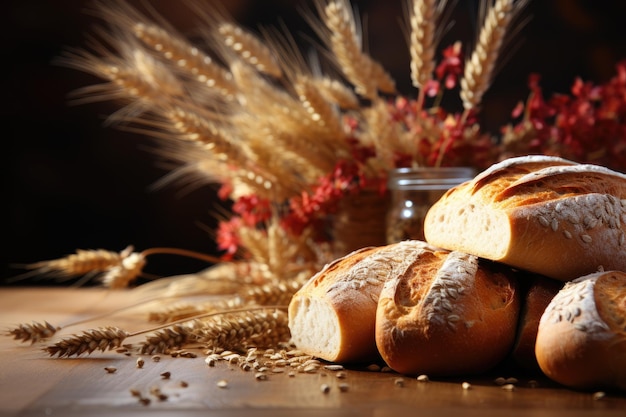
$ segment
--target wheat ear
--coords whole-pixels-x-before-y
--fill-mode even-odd
[[[357,93],[370,99],[378,97],[378,90],[389,93],[395,92],[395,81],[384,71],[383,67],[362,51],[362,40],[355,21],[355,17],[347,1],[343,0],[331,1],[324,5],[323,0],[319,0],[317,4],[327,31],[318,30],[325,39],[346,78],[354,85]]]
[[[466,111],[476,108],[480,103],[492,80],[494,69],[503,43],[511,22],[516,12],[521,7],[519,2],[516,6],[515,0],[495,0],[489,9],[482,25],[477,42],[470,57],[466,62],[463,77],[460,82],[461,88],[460,96]]]
[[[86,353],[89,354],[97,350],[103,351],[114,349],[120,347],[125,339],[131,335],[124,330],[116,327],[108,326],[101,328],[88,330],[79,335],[75,335],[61,340],[55,344],[45,347],[44,350],[51,356],[66,357],[75,356],[79,356]]]
[[[171,350],[180,348],[190,341],[195,324],[179,324],[156,331],[151,335],[147,336],[144,342],[142,342],[139,349],[142,354],[167,353]]]
[[[56,327],[45,321],[44,323],[34,322],[27,324],[22,324],[6,332],[6,336],[11,336],[16,340],[23,342],[29,341],[33,344],[42,340],[52,337],[55,333],[61,329],[61,327]]]
[[[124,257],[128,256],[133,249],[131,245],[119,253],[102,249],[88,250],[77,249],[75,253],[58,259],[36,262],[25,266],[27,269],[36,270],[37,273],[63,277],[77,277],[92,272],[101,272],[120,264]]]
[[[257,36],[235,24],[229,22],[225,22],[218,25],[216,32],[216,39],[233,52],[242,60],[260,72],[278,78],[283,76],[282,70],[275,57],[275,53],[260,40]]]
[[[351,110],[355,110],[359,108],[359,101],[357,97],[351,89],[343,83],[337,80],[327,77],[320,76],[322,77],[313,77],[312,81],[319,92],[327,101],[337,104],[341,109]]]
[[[275,346],[281,342],[286,342],[291,338],[288,326],[287,313],[279,310],[261,310],[259,311],[247,311],[227,315],[202,323],[194,333],[194,341],[202,343],[211,348],[239,349],[252,345],[259,347]]]
[[[435,56],[437,44],[437,26],[441,9],[438,5],[438,0],[413,0],[411,11],[409,15],[410,37],[409,43],[411,78],[413,86],[420,89],[418,102],[420,107],[424,97],[424,87],[428,81],[432,79],[435,66]]]
[[[232,76],[226,69],[215,63],[211,57],[189,43],[185,39],[155,25],[136,23],[133,29],[135,34],[142,42],[153,50],[159,53],[161,57],[172,63],[181,71],[186,74],[193,80],[219,92],[222,96],[229,100],[235,97],[236,89]]]

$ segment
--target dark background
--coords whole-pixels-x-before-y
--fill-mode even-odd
[[[119,250],[132,243],[139,250],[157,246],[171,246],[209,253],[217,252],[210,229],[216,225],[212,212],[217,204],[214,189],[206,187],[183,193],[174,186],[155,191],[149,188],[167,172],[152,154],[148,139],[103,126],[104,118],[118,107],[105,103],[72,106],[67,97],[73,90],[99,81],[85,74],[52,64],[65,47],[82,47],[95,20],[84,12],[87,0],[14,0],[3,3],[1,86],[2,149],[3,195],[1,270],[0,281],[23,272],[16,265],[61,257],[74,252],[77,248]],[[520,31],[506,55],[507,60],[484,99],[483,124],[494,129],[505,123],[514,104],[527,96],[527,76],[533,72],[541,73],[545,92],[567,92],[576,75],[600,83],[613,76],[615,63],[626,57],[626,32],[623,28],[626,2],[618,0],[533,0],[526,8],[525,15],[532,18]],[[403,11],[403,0],[385,1],[353,1],[366,16],[367,40],[371,54],[391,72],[403,93],[411,95],[408,52],[399,21]],[[276,24],[280,16],[294,33],[306,29],[298,10],[306,1],[274,0],[221,0],[238,22],[251,27]],[[456,23],[444,40],[444,46],[457,39],[469,43],[476,1],[459,0],[455,10]],[[194,15],[178,1],[150,1],[175,26],[183,32],[191,32],[198,26]],[[151,258],[147,272],[166,275],[190,272],[205,267],[204,263],[171,257]],[[21,286],[34,281],[18,281]],[[56,284],[38,280],[37,284]]]

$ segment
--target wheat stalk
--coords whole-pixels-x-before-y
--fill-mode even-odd
[[[250,32],[230,22],[225,22],[218,25],[216,33],[216,39],[236,54],[242,60],[260,72],[278,78],[282,77],[283,73],[274,53],[257,37]]]
[[[81,334],[65,338],[54,344],[45,347],[44,350],[51,356],[66,357],[75,356],[79,356],[86,353],[89,354],[97,350],[103,351],[114,349],[120,347],[125,339],[131,335],[131,334],[122,329],[116,327],[108,326],[102,328],[87,330]]]
[[[350,110],[357,110],[360,104],[358,98],[350,88],[340,81],[324,76],[314,77],[310,80],[315,86],[321,95],[328,101],[337,104],[341,109]]]
[[[259,307],[251,306],[238,309],[214,312],[207,312],[188,318],[131,333],[117,327],[109,326],[84,331],[80,334],[67,337],[43,348],[50,356],[64,357],[79,356],[85,353],[89,354],[97,350],[104,351],[119,348],[126,339],[148,333],[154,333],[146,339],[142,345],[142,350],[153,351],[160,349],[169,349],[190,340],[191,334],[190,329],[197,327],[198,320],[221,315],[248,312],[271,309],[285,309],[286,305],[281,306],[269,306]]]
[[[288,305],[294,294],[302,287],[303,283],[301,280],[295,280],[287,282],[282,281],[274,282],[258,286],[252,286],[241,294],[244,303],[248,303],[254,305]]]
[[[337,62],[339,67],[350,83],[354,84],[356,93],[370,99],[378,98],[378,90],[389,93],[395,92],[395,83],[379,64],[362,51],[362,40],[356,24],[355,17],[347,1],[343,0],[330,1],[318,0],[317,6],[326,29],[316,28],[333,53],[333,57]]]
[[[187,42],[184,38],[176,36],[172,31],[168,31],[158,26],[141,23],[136,23],[133,28],[135,35],[146,45],[158,53],[165,59],[173,63],[178,69],[186,74],[193,80],[218,92],[227,100],[232,100],[236,93],[236,87],[229,71],[214,62],[211,57]]]
[[[371,172],[376,173],[391,169],[395,166],[394,155],[395,151],[404,151],[409,150],[409,154],[414,153],[415,145],[411,148],[404,149],[400,147],[399,139],[401,138],[400,130],[397,124],[392,122],[388,108],[388,102],[381,100],[375,100],[369,108],[363,110],[362,115],[367,127],[364,132],[363,139],[364,143],[370,143],[375,147],[376,153],[376,158],[372,158],[368,162],[368,167],[371,168]]]
[[[28,269],[35,270],[40,274],[49,274],[54,276],[71,277],[81,276],[91,272],[101,272],[113,267],[120,265],[124,258],[128,256],[133,250],[132,245],[119,252],[115,252],[102,249],[88,250],[77,249],[76,253],[57,259],[37,262],[24,266]]]
[[[223,316],[216,319],[204,322],[194,331],[194,340],[211,348],[217,347],[231,350],[240,349],[250,345],[261,347],[275,346],[280,342],[287,342],[290,338],[287,316],[285,312],[278,310],[262,310],[258,311],[247,311]]]
[[[424,88],[428,81],[432,79],[435,66],[435,56],[437,44],[437,26],[441,9],[438,4],[439,0],[413,0],[411,10],[409,16],[410,35],[409,48],[411,60],[410,62],[411,78],[413,86],[420,89],[420,96],[423,100]]]
[[[138,253],[132,253],[122,259],[121,263],[106,270],[100,278],[102,285],[111,289],[119,289],[126,288],[141,274],[142,270],[146,263],[145,255]]]
[[[495,66],[503,43],[512,20],[517,12],[522,6],[523,2],[515,2],[515,0],[495,0],[489,8],[478,36],[478,40],[470,57],[465,64],[464,75],[460,82],[461,88],[460,94],[465,110],[468,111],[477,107],[481,101],[484,94],[491,84]]]
[[[335,139],[344,137],[344,132],[339,113],[317,88],[317,84],[309,77],[301,76],[295,80],[294,87],[300,101],[303,106],[316,127],[329,136]]]
[[[179,324],[156,331],[152,334],[146,337],[145,341],[140,344],[139,351],[143,354],[166,353],[172,350],[181,348],[193,338],[193,331],[196,323],[190,324]]]
[[[23,342],[29,341],[33,344],[42,340],[50,338],[58,331],[62,328],[56,327],[45,321],[44,323],[34,322],[27,324],[22,324],[6,332],[6,336],[11,336],[16,340]]]

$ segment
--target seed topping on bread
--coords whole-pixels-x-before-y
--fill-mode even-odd
[[[562,290],[557,294],[545,311],[542,320],[558,323],[562,321],[566,321],[572,323],[577,330],[585,332],[604,332],[609,330],[607,325],[598,314],[595,301],[593,297],[595,280],[582,280],[579,279],[566,283]]]
[[[458,309],[459,304],[455,303],[458,298],[463,295],[467,288],[473,285],[474,277],[478,268],[478,259],[474,256],[469,255],[461,252],[451,252],[447,257],[438,272],[424,300],[424,306],[426,313],[426,319],[433,324],[447,324],[448,328],[454,331],[461,315]]]
[[[383,284],[390,277],[406,273],[407,270],[424,251],[424,249],[419,247],[415,242],[409,241],[404,241],[395,245],[372,253],[350,269],[328,288],[328,293],[345,290],[347,287],[357,290],[361,289],[367,286]]]

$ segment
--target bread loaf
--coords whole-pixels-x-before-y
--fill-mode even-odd
[[[566,386],[578,389],[614,388],[626,390],[626,273],[619,271],[610,271],[591,274],[567,283],[564,287],[553,299],[546,309],[540,320],[535,348],[537,360],[543,372],[552,379]]]
[[[426,240],[433,245],[451,250],[458,250],[564,281],[570,280],[600,270],[626,270],[626,175],[596,165],[578,164],[557,157],[537,156],[526,156],[506,160],[491,167],[473,179],[448,191],[427,213],[424,227]]]
[[[434,251],[425,253],[402,274],[397,274],[389,278],[381,291],[376,318],[376,342],[381,356],[390,367],[399,373],[444,376],[485,373],[504,359],[510,350],[515,338],[520,302],[515,279],[510,276],[513,271],[503,266],[479,261],[477,257],[459,252]]]
[[[378,297],[385,281],[390,278],[405,275],[421,257],[423,253],[436,250],[422,241],[406,241],[386,246],[363,249],[342,257],[327,265],[310,279],[293,297],[289,306],[289,326],[293,341],[299,349],[311,355],[333,362],[348,362],[369,361],[380,358],[376,348],[375,337],[375,322]]]
[[[526,287],[522,299],[522,303],[516,339],[511,355],[513,362],[522,370],[531,374],[540,372],[540,368],[537,362],[535,354],[535,346],[538,330],[539,322],[545,310],[554,297],[563,286],[563,282],[551,279],[538,275],[533,275],[520,278],[520,284]]]

